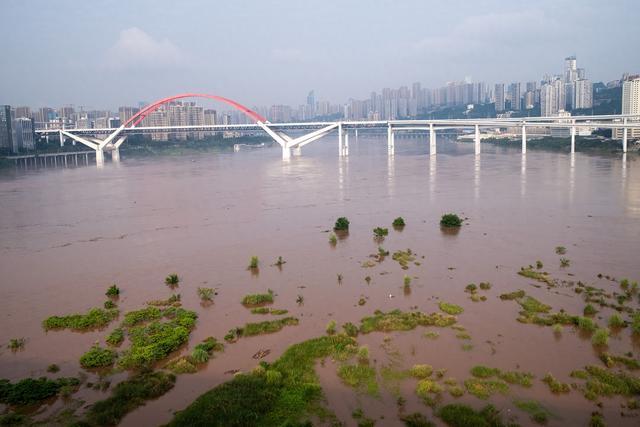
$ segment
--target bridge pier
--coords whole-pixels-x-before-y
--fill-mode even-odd
[[[627,127],[625,127],[624,126],[623,131],[622,148],[624,154],[625,152],[626,154],[627,150],[628,132]],[[625,117],[624,122],[625,124],[625,126],[627,121]]]
[[[479,126],[477,123],[475,126],[475,134],[474,141],[475,155],[480,155],[481,150],[480,141],[480,133]]]
[[[343,154],[344,156],[348,156],[349,152],[349,133],[347,132],[346,131],[344,137],[343,150]]]
[[[338,146],[339,156],[343,156],[344,154],[344,135],[343,130],[341,122],[338,126]]]
[[[572,154],[575,153],[575,142],[576,132],[576,128],[577,127],[573,126],[571,128],[571,152]]]
[[[389,155],[394,155],[394,142],[395,144],[394,137],[394,133],[391,124],[388,124],[387,134],[388,154]]]
[[[522,125],[522,154],[526,154],[527,148],[526,125]]]
[[[119,148],[115,148],[111,151],[112,161],[113,162],[120,162],[120,157]]]
[[[104,164],[104,150],[99,147],[95,150],[96,152],[96,165],[99,166],[103,166]]]
[[[295,156],[301,156],[302,154],[301,147],[297,146],[293,148],[292,149],[292,155]]]
[[[436,155],[436,133],[434,128],[433,123],[431,123],[429,129],[429,154],[432,156]]]

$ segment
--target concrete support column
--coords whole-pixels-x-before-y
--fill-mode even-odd
[[[430,124],[429,135],[429,146],[430,144],[429,152],[431,156],[436,155],[436,133],[433,124]]]
[[[525,125],[522,125],[522,154],[526,154],[527,148],[527,144],[526,129]]]
[[[394,155],[395,151],[395,134],[392,130],[391,137],[391,144],[390,149],[388,154],[390,155]]]
[[[288,160],[290,159],[292,154],[291,149],[292,148],[286,147],[282,147],[282,159],[284,160]]]
[[[113,162],[120,162],[120,157],[119,148],[116,148],[111,151],[112,159]]]
[[[65,138],[63,134],[61,133],[63,132],[59,132],[59,138],[60,146],[62,147],[64,146]]]
[[[623,134],[622,145],[623,153],[626,153],[627,151],[628,134],[628,130],[626,126],[623,129]],[[626,117],[624,120],[624,124],[626,125],[627,121]]]
[[[475,136],[474,141],[475,155],[479,155],[481,151],[480,140],[480,134],[479,125],[476,124],[475,127]]]
[[[85,153],[85,164],[88,165],[89,163],[89,154],[87,153]]]
[[[343,130],[341,122],[338,126],[338,144],[339,156],[343,156],[344,152],[343,139],[344,137]]]
[[[78,154],[76,154],[74,155],[75,161],[75,165],[77,168],[78,164]]]
[[[576,132],[576,128],[577,127],[573,126],[571,128],[571,153],[575,153],[575,142]]]
[[[96,152],[96,164],[97,166],[101,166],[104,165],[104,150],[99,148],[95,150]]]

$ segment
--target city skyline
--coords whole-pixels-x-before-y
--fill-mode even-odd
[[[113,109],[170,94],[194,90],[228,96],[251,105],[303,105],[306,92],[315,88],[317,98],[336,103],[367,98],[371,91],[421,82],[425,88],[465,79],[462,70],[474,81],[507,83],[537,80],[545,73],[560,73],[564,56],[577,55],[588,68],[591,81],[607,81],[640,69],[640,59],[612,47],[621,41],[639,39],[640,30],[632,24],[638,4],[622,1],[598,10],[596,2],[582,2],[578,7],[562,2],[542,2],[534,8],[518,1],[508,5],[490,1],[475,3],[473,8],[461,8],[455,1],[445,6],[410,2],[393,7],[387,2],[356,2],[338,7],[338,3],[298,4],[284,1],[268,7],[259,3],[214,5],[194,0],[176,5],[144,1],[128,4],[106,1],[89,4],[68,0],[54,6],[46,3],[9,1],[5,7],[7,24],[0,31],[5,39],[20,41],[6,46],[7,63],[0,72],[2,104],[41,106],[83,105],[91,109]],[[607,25],[604,32],[591,31],[614,18],[617,25]],[[286,29],[272,23],[285,20]],[[184,29],[187,16],[194,24]]]

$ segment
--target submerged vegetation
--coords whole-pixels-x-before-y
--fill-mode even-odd
[[[261,294],[248,294],[243,298],[242,303],[245,306],[259,306],[274,303],[274,293],[270,288],[267,293]]]
[[[76,378],[60,378],[53,380],[44,377],[39,378],[27,378],[14,383],[4,379],[0,379],[0,403],[17,406],[29,405],[39,403],[58,394],[64,388],[76,388],[81,382]]]
[[[377,396],[379,393],[379,388],[376,379],[376,370],[372,367],[362,364],[343,364],[338,369],[338,376],[348,385],[358,390],[358,391],[366,393],[372,396]]]
[[[43,321],[43,326],[45,330],[60,329],[69,329],[79,331],[92,329],[106,326],[109,323],[118,316],[119,312],[117,309],[113,309],[107,310],[99,308],[92,308],[85,314],[75,314],[63,316],[51,316]]]
[[[165,277],[165,284],[168,286],[176,286],[179,284],[180,280],[179,276],[175,273],[172,273]]]
[[[365,334],[375,331],[389,332],[392,331],[403,331],[415,329],[418,326],[434,326],[445,327],[450,326],[456,323],[456,319],[454,316],[438,313],[425,314],[425,313],[416,311],[412,312],[403,312],[399,310],[394,310],[386,313],[378,310],[372,316],[363,318],[361,322],[360,332]]]
[[[492,405],[488,405],[479,410],[475,410],[470,406],[462,404],[450,404],[444,406],[438,410],[437,415],[448,425],[452,427],[504,427],[514,425],[510,423],[504,423],[500,412]]]
[[[106,296],[111,297],[115,297],[119,296],[120,292],[120,289],[114,284],[107,289],[107,290],[105,294]]]
[[[253,425],[259,420],[261,425],[303,425],[313,417],[325,414],[326,409],[322,408],[323,394],[314,368],[316,360],[328,357],[344,360],[355,353],[356,345],[354,339],[343,335],[332,335],[309,340],[289,347],[280,358],[272,364],[262,363],[262,369],[246,374],[238,374],[231,380],[216,387],[202,395],[184,410],[177,413],[168,426],[191,426],[195,425],[226,426]]]
[[[80,365],[84,368],[101,368],[113,365],[116,357],[116,353],[112,350],[107,348],[103,348],[98,345],[94,345],[91,349],[82,355],[80,359]]]
[[[415,257],[410,248],[405,251],[399,250],[393,253],[392,258],[393,260],[398,262],[402,269],[408,269],[408,264],[415,261]]]
[[[392,225],[395,229],[402,229],[404,226],[405,228],[405,219],[404,221],[403,217],[398,217],[393,220]]]
[[[383,238],[388,235],[388,228],[375,227],[373,230],[374,237],[379,238]]]
[[[231,330],[225,335],[224,339],[229,342],[235,342],[238,338],[273,333],[278,332],[286,326],[293,325],[293,326],[298,325],[299,321],[296,317],[286,317],[279,319],[254,323],[247,323],[242,327],[238,327]]]
[[[13,351],[23,350],[26,343],[26,339],[22,337],[20,338],[11,338],[8,343],[7,348]]]
[[[456,214],[450,213],[448,213],[441,216],[440,225],[443,227],[451,228],[456,227],[461,227],[462,223],[462,219]]]
[[[450,315],[457,315],[463,313],[464,309],[460,306],[442,301],[438,304],[438,305],[441,311],[442,311]]]
[[[197,293],[201,301],[207,302],[211,302],[217,293],[215,289],[214,288],[204,287],[198,287],[197,289]]]
[[[530,415],[531,419],[535,422],[539,424],[546,424],[552,415],[552,413],[538,402],[534,400],[515,400],[514,405],[519,409],[525,412]]]

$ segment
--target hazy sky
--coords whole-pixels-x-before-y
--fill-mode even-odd
[[[95,109],[131,105],[186,91],[196,91],[227,96],[249,106],[283,103],[294,105],[305,103],[307,91],[315,89],[317,99],[343,102],[350,98],[367,98],[372,90],[421,82],[428,87],[438,87],[449,81],[471,77],[474,81],[501,82],[538,80],[546,73],[562,73],[563,58],[574,53],[593,81],[617,79],[623,72],[640,72],[640,0],[448,1],[361,1],[121,0],[0,0],[0,38],[3,42],[0,67],[0,104],[43,106],[80,105]]]

